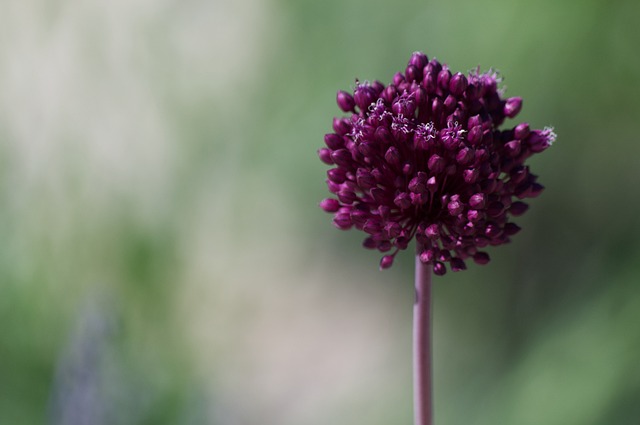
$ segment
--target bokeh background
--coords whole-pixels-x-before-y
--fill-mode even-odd
[[[520,118],[538,128],[553,125],[559,137],[553,147],[529,162],[547,188],[518,223],[524,228],[511,245],[491,250],[492,263],[438,279],[435,286],[435,354],[436,424],[637,425],[640,421],[640,149],[637,126],[640,121],[640,9],[636,0],[443,1],[287,0],[1,0],[0,5],[0,424],[177,424],[382,425],[411,423],[411,374],[412,254],[404,253],[390,271],[378,272],[379,254],[361,249],[362,234],[335,230],[316,204],[326,195],[325,169],[315,155],[338,110],[334,92],[353,87],[355,78],[386,81],[405,65],[412,51],[421,50],[459,70],[498,68],[509,94],[526,99]]]

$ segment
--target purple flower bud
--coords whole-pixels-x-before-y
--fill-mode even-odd
[[[421,70],[427,65],[428,61],[428,56],[421,52],[414,52],[411,57],[409,61],[409,65],[412,65],[416,67]]]
[[[354,94],[354,99],[357,106],[359,107],[361,111],[366,111],[369,106],[375,101],[377,96],[376,91],[370,84],[366,82],[362,84],[358,83],[357,84]]]
[[[332,160],[340,167],[349,167],[353,163],[353,159],[351,154],[352,153],[345,149],[339,149],[332,152],[331,155]]]
[[[351,125],[347,119],[343,118],[334,118],[333,121],[333,128],[335,132],[336,133],[341,136],[347,135],[350,131],[351,129]]]
[[[508,236],[512,236],[518,233],[521,229],[517,224],[510,222],[509,222],[504,225],[504,233]]]
[[[415,100],[418,106],[422,106],[426,104],[426,102],[428,99],[427,93],[424,88],[423,88],[419,86],[419,87],[416,88],[414,92]]]
[[[443,108],[443,102],[439,98],[435,98],[432,103],[432,111],[433,115],[437,120],[442,114]]]
[[[324,139],[325,143],[329,149],[334,150],[344,147],[344,141],[342,137],[337,134],[333,133],[329,133],[324,136]]]
[[[374,238],[370,237],[367,237],[363,242],[363,247],[367,248],[368,249],[375,249],[378,247],[378,243]]]
[[[334,217],[334,218],[333,222],[336,227],[342,230],[346,230],[351,229],[352,225],[349,214],[347,213],[342,213],[338,212]]]
[[[464,165],[468,164],[475,156],[475,151],[472,149],[466,148],[461,149],[456,156],[456,160],[459,164]]]
[[[326,180],[327,186],[330,192],[335,194],[336,193],[342,188],[341,184],[336,183],[330,180]]]
[[[374,134],[375,140],[378,143],[387,145],[393,143],[393,138],[390,132],[390,130],[385,127],[381,127],[383,126],[377,128]]]
[[[356,194],[352,191],[343,189],[337,193],[338,198],[341,203],[346,205],[350,205],[351,204],[357,200],[357,198]]]
[[[437,75],[443,68],[442,64],[438,61],[435,59],[433,59],[426,65],[425,70],[429,72],[432,72]]]
[[[479,251],[473,255],[473,260],[478,264],[483,265],[487,264],[490,260],[490,259],[489,255],[485,252]]]
[[[414,167],[412,163],[407,162],[403,165],[402,169],[402,173],[405,175],[412,175],[414,171]]]
[[[521,150],[521,144],[520,140],[512,140],[512,141],[505,143],[504,148],[505,146],[505,151],[509,157],[514,157],[518,156]]]
[[[409,82],[413,82],[417,80],[420,80],[422,76],[421,77],[422,68],[418,68],[412,64],[408,65],[405,71],[406,79]]]
[[[444,159],[440,156],[436,154],[432,154],[434,155],[431,155],[428,161],[428,168],[430,172],[434,174],[439,174],[443,172],[446,164],[446,163]]]
[[[500,228],[494,224],[488,224],[485,229],[485,235],[489,238],[491,239],[497,237],[501,232]]]
[[[528,210],[529,206],[529,205],[523,202],[519,201],[512,203],[511,208],[510,206],[509,212],[514,216],[519,216],[523,214]]]
[[[486,209],[487,214],[491,217],[496,217],[500,215],[503,211],[504,210],[504,206],[501,202],[497,201],[492,201],[487,207],[487,211]]]
[[[385,154],[385,159],[390,165],[397,166],[400,164],[400,154],[397,148],[393,146],[389,147]]]
[[[395,98],[397,95],[397,89],[394,85],[390,85],[385,88],[382,95],[382,99],[387,103],[391,103]]]
[[[393,84],[396,86],[398,86],[402,84],[405,80],[404,75],[400,72],[395,73],[393,79]]]
[[[427,180],[427,188],[430,193],[435,193],[435,192],[437,189],[437,184],[438,184],[436,179],[434,175]]]
[[[329,180],[335,183],[340,184],[345,182],[346,178],[346,172],[344,169],[340,168],[332,168],[327,171],[327,175]]]
[[[468,184],[472,184],[476,182],[478,179],[479,175],[479,171],[476,169],[465,169],[463,173],[463,177],[464,181]]]
[[[456,216],[462,212],[463,208],[464,208],[462,203],[458,201],[450,201],[447,206],[449,211],[449,215]]]
[[[466,78],[462,73],[458,72],[451,77],[449,84],[449,91],[456,96],[461,96],[467,88],[468,82]]]
[[[369,157],[375,154],[375,149],[374,147],[371,143],[363,142],[359,144],[358,144],[357,148],[359,153],[366,157]]]
[[[345,112],[355,112],[355,101],[353,97],[348,93],[344,91],[338,91],[336,98],[337,103],[341,110]]]
[[[554,142],[556,138],[555,134],[551,128],[545,128],[543,131],[535,130],[531,131],[530,135],[526,140],[529,146],[530,150],[534,153],[538,153],[543,151],[550,146]]]
[[[532,184],[529,193],[529,197],[533,198],[538,196],[544,189],[544,186],[536,182]]]
[[[444,249],[439,251],[437,257],[439,261],[445,262],[450,261],[452,257],[450,252],[448,250]]]
[[[471,102],[476,100],[482,97],[482,90],[483,92],[482,86],[471,83],[470,82],[465,92],[465,97]]]
[[[530,129],[528,123],[521,123],[516,126],[514,130],[514,137],[517,139],[522,140],[526,138],[529,134],[530,133]]]
[[[333,165],[334,163],[331,157],[331,150],[327,148],[322,148],[318,150],[318,155],[322,162],[328,165]]]
[[[359,187],[365,190],[373,188],[377,186],[377,182],[372,173],[365,169],[359,168],[356,172],[356,181]]]
[[[380,188],[374,188],[370,190],[371,197],[372,196],[373,197],[375,202],[379,204],[384,204],[387,202],[387,198],[386,194],[384,190]]]
[[[427,264],[431,263],[434,259],[435,257],[435,253],[433,249],[429,249],[422,251],[419,256],[421,262]]]
[[[476,193],[469,198],[469,205],[474,209],[483,209],[485,206],[485,202],[486,202],[484,193]]]
[[[470,222],[475,223],[481,220],[482,218],[482,214],[477,210],[469,210],[467,213],[467,217]]]
[[[440,232],[439,227],[437,224],[432,224],[426,227],[424,234],[430,239],[436,239],[440,236]]]
[[[472,145],[478,145],[482,140],[484,131],[483,131],[481,126],[476,126],[471,128],[467,137],[467,141]]]
[[[423,193],[427,191],[426,184],[428,178],[426,173],[422,172],[418,172],[417,176],[412,179],[409,183],[408,188],[411,192],[418,193]]]
[[[380,264],[380,270],[389,269],[392,265],[394,260],[394,256],[392,255],[386,255],[381,259]]]
[[[410,97],[403,96],[398,98],[392,105],[392,109],[395,114],[401,115],[404,117],[410,117],[415,113],[416,107],[414,99]]]
[[[395,239],[394,243],[397,248],[401,250],[405,250],[408,247],[410,240],[409,238],[402,236],[400,236]]]
[[[376,96],[379,96],[385,88],[384,84],[377,80],[375,80],[371,85],[373,89],[376,94]]]
[[[320,206],[324,211],[329,213],[333,213],[338,211],[340,207],[340,204],[338,200],[330,198],[327,198],[320,202]]]
[[[451,72],[447,69],[443,69],[438,73],[437,78],[437,83],[439,87],[443,90],[448,90],[451,77]]]
[[[368,219],[370,215],[369,212],[358,209],[352,209],[350,213],[350,216],[351,222],[359,228],[362,228]]]
[[[412,204],[418,206],[425,204],[428,200],[427,196],[424,195],[427,195],[423,192],[419,193],[411,192],[409,194]]]
[[[457,257],[453,257],[450,261],[452,271],[455,272],[466,270],[466,265],[462,259]]]
[[[518,184],[529,178],[529,172],[527,167],[525,167],[519,166],[521,167],[516,167],[512,170],[510,174],[511,180],[512,183]]]
[[[436,87],[437,83],[436,77],[437,78],[432,72],[426,72],[424,78],[422,82],[422,86],[425,90],[427,94],[433,94],[436,92],[437,86]]]
[[[394,199],[394,204],[403,210],[409,208],[412,204],[411,205],[411,200],[409,194],[405,193],[399,193]]]
[[[365,232],[373,235],[381,232],[382,228],[379,221],[374,219],[370,219],[365,222],[363,229]]]
[[[446,266],[441,262],[435,262],[434,266],[433,267],[433,271],[435,275],[441,276],[445,274],[446,274]]]
[[[386,240],[379,241],[377,249],[382,252],[386,252],[390,250],[392,247],[393,246],[391,242]]]
[[[503,111],[506,116],[510,118],[514,118],[520,111],[522,106],[522,97],[512,97],[507,100],[504,107],[504,111]]]
[[[384,227],[387,237],[392,238],[394,238],[400,235],[402,230],[401,225],[396,222],[388,222]]]
[[[449,113],[455,110],[455,108],[457,104],[457,99],[452,95],[448,95],[450,96],[447,96],[444,102],[444,106],[445,110]]]

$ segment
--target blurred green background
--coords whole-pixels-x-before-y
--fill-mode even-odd
[[[523,229],[511,245],[491,250],[492,263],[435,281],[435,376],[437,424],[636,425],[640,422],[640,245],[640,146],[637,129],[640,115],[640,8],[637,0],[444,1],[178,0],[1,0],[0,5],[0,424],[166,424],[393,425],[411,423],[411,374],[412,254],[404,252],[390,271],[378,272],[379,254],[361,249],[362,234],[337,231],[316,205],[326,195],[324,167],[315,155],[338,110],[334,92],[352,87],[356,78],[388,82],[417,49],[460,70],[498,68],[509,94],[526,99],[520,118],[537,128],[553,125],[559,137],[555,145],[529,163],[547,189],[519,222]]]

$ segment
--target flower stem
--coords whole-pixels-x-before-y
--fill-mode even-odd
[[[413,369],[414,391],[414,425],[433,425],[432,365],[432,329],[431,318],[432,314],[431,307],[431,284],[432,266],[425,264],[420,261],[418,248],[415,261],[415,298],[413,322]]]

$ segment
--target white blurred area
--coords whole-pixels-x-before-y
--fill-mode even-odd
[[[409,391],[397,393],[410,379],[410,358],[400,365],[397,360],[409,352],[408,314],[399,318],[388,299],[391,290],[371,280],[389,280],[387,275],[368,274],[366,285],[338,285],[329,277],[356,283],[364,277],[339,269],[348,262],[316,249],[289,229],[296,219],[292,200],[269,175],[254,175],[244,155],[248,148],[245,113],[266,57],[276,52],[286,32],[286,19],[274,1],[252,0],[181,1],[115,0],[108,2],[72,0],[2,1],[0,17],[0,127],[4,216],[11,225],[5,247],[25,281],[44,266],[49,277],[39,296],[68,301],[71,309],[94,282],[119,286],[117,223],[124,216],[146,232],[162,232],[166,225],[175,230],[178,249],[170,315],[187,344],[185,351],[206,394],[209,423],[223,424],[272,423],[283,425],[346,423],[351,418],[378,420],[388,405],[370,406],[370,400],[388,396],[389,403],[409,403]],[[210,134],[185,134],[191,111],[211,112]],[[176,342],[166,339],[167,348]]]

